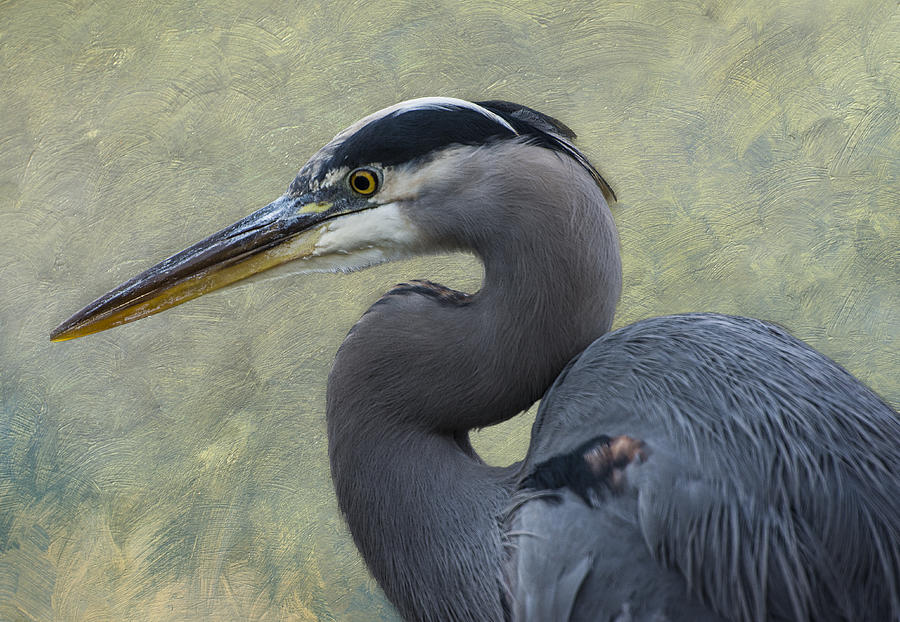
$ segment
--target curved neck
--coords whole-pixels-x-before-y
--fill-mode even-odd
[[[502,564],[505,556],[503,539],[499,527],[511,491],[509,470],[489,467],[461,450],[454,437],[416,430],[387,429],[376,438],[329,438],[332,473],[340,506],[360,553],[389,600],[399,609],[405,620],[438,621],[447,620],[498,621],[504,619]]]
[[[482,291],[461,303],[410,288],[389,293],[368,311],[352,330],[338,352],[329,381],[327,411],[330,461],[339,503],[361,554],[386,594],[409,620],[502,619],[502,566],[504,555],[500,522],[510,491],[510,471],[485,466],[468,446],[466,431],[508,419],[532,404],[548,388],[568,360],[609,329],[620,288],[617,234],[600,190],[589,180],[575,188],[566,188],[567,205],[533,205],[529,213],[519,212],[509,217],[503,243],[480,249],[477,240],[470,245],[486,265]]]

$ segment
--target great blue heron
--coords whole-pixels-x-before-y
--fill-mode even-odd
[[[606,201],[614,196],[598,172],[572,144],[573,132],[554,118],[510,102],[423,98],[387,107],[344,130],[309,160],[283,196],[255,213],[151,268],[85,307],[51,333],[54,340],[70,339],[143,317],[289,260],[296,271],[352,270],[419,253],[465,249],[484,262],[483,287],[470,295],[424,281],[398,285],[376,302],[354,326],[338,351],[328,384],[327,413],[330,463],[339,505],[368,567],[397,609],[408,620],[817,620],[900,620],[900,419],[894,410],[845,370],[773,324],[709,313],[654,318],[609,333],[621,285],[617,234]],[[483,464],[469,442],[468,431],[511,418],[543,396],[523,463],[501,469]]]

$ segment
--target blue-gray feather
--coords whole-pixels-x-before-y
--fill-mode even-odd
[[[595,434],[626,435],[645,441],[650,458],[628,468],[629,488],[619,497],[609,497],[590,510],[594,518],[580,521],[583,532],[597,532],[616,515],[627,523],[622,535],[605,534],[590,551],[595,566],[578,599],[605,602],[615,609],[622,596],[600,577],[636,570],[667,585],[674,570],[683,578],[687,594],[733,620],[900,620],[900,418],[894,410],[841,367],[771,323],[714,314],[691,314],[648,319],[601,337],[571,363],[544,398],[534,428],[531,449],[522,473],[551,457],[569,451]],[[525,505],[539,517],[516,521],[515,530],[543,529],[586,511],[575,496],[563,507],[536,500]],[[633,558],[602,550],[625,540],[632,529]],[[696,613],[684,615],[670,609],[646,612],[667,619],[696,619]],[[533,546],[526,537],[518,537],[519,547]],[[582,533],[580,541],[589,546],[591,538]],[[632,613],[644,604],[631,602]]]

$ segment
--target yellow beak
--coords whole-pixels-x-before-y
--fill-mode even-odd
[[[325,227],[324,221],[343,213],[333,202],[323,201],[320,193],[298,197],[284,196],[251,215],[154,266],[92,302],[53,330],[50,336],[52,341],[63,341],[98,332],[154,314],[291,260],[314,256],[317,241]]]

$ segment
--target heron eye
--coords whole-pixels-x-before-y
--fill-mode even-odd
[[[369,169],[361,168],[351,172],[349,176],[349,183],[352,189],[359,194],[367,196],[375,193],[378,187],[378,178],[375,172]]]

